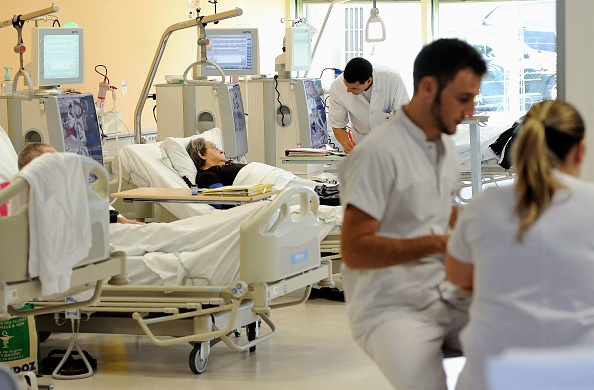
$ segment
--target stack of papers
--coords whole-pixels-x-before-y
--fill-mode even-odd
[[[305,148],[294,148],[285,150],[285,157],[317,157],[333,155],[341,154],[332,150],[325,149]]]
[[[216,188],[208,189],[204,189],[202,192],[203,195],[231,196],[252,196],[261,194],[271,192],[273,185],[270,183],[264,183],[262,184],[249,185],[229,186],[225,186]]]

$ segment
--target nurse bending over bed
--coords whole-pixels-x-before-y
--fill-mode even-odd
[[[472,200],[465,209],[449,242],[446,260],[446,271],[451,283],[473,291],[468,323],[461,333],[463,351],[467,359],[456,389],[488,389],[486,361],[510,348],[551,348],[569,346],[594,346],[594,289],[591,284],[594,271],[594,250],[592,234],[594,230],[594,185],[578,178],[585,153],[584,122],[576,109],[565,102],[549,100],[535,104],[527,113],[513,151],[516,179],[514,186],[488,189]]]

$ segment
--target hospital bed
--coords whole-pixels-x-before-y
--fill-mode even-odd
[[[505,185],[512,182],[515,171],[513,167],[509,170],[500,166],[498,156],[490,149],[490,145],[517,119],[516,114],[500,115],[495,118],[491,118],[480,116],[470,118],[462,122],[453,138],[457,149],[460,174],[460,181],[461,185],[456,198],[459,203],[467,203],[472,198],[472,194],[480,192],[485,186],[500,185]]]
[[[161,148],[161,142],[155,143],[127,145],[120,149],[112,163],[114,178],[111,183],[111,192],[141,187],[182,188],[187,188],[187,184],[171,166]],[[159,203],[152,205],[144,203],[125,203],[117,199],[113,206],[124,215],[129,218],[147,218],[148,220],[171,221],[202,215],[209,215],[220,211],[207,204],[167,203]],[[322,205],[318,209],[318,216],[320,220],[320,248],[323,255],[330,256],[334,260],[333,266],[337,274],[340,266],[340,227],[342,223],[342,208]]]
[[[154,344],[164,346],[189,342],[193,346],[189,360],[190,369],[197,374],[205,371],[211,346],[220,341],[236,351],[253,351],[258,343],[275,335],[276,327],[271,318],[271,309],[303,303],[307,298],[312,284],[317,283],[323,286],[333,286],[331,262],[320,257],[319,223],[316,213],[319,203],[315,192],[305,187],[291,187],[284,190],[271,202],[265,201],[220,212],[217,217],[229,212],[244,216],[243,222],[239,225],[236,218],[229,219],[239,230],[237,242],[238,259],[223,249],[233,245],[223,239],[220,246],[206,247],[200,241],[197,245],[198,255],[186,252],[173,253],[170,258],[157,256],[156,262],[164,268],[167,261],[175,267],[180,264],[179,273],[170,279],[152,276],[157,285],[133,284],[122,286],[105,286],[97,304],[82,309],[85,320],[81,324],[79,332],[127,334],[146,334]],[[144,272],[131,271],[134,264],[142,269],[146,266],[143,256],[127,255],[128,275],[144,283],[150,282],[151,276],[138,276]],[[48,332],[69,331],[60,325],[64,321],[50,316],[42,316],[38,318],[38,329]],[[238,266],[238,273],[208,273],[230,265]],[[214,226],[206,223],[204,228],[211,231],[228,230],[224,223]],[[292,213],[290,204],[295,196],[299,198],[300,208],[298,213]],[[180,224],[196,224],[197,219],[213,217],[208,215],[181,220]],[[235,337],[242,327],[246,328],[247,342]],[[267,333],[260,334],[259,321],[268,325]],[[143,235],[142,228],[157,224],[137,225],[139,237]],[[279,299],[292,292],[302,293]],[[181,244],[185,245],[184,237],[180,235]],[[253,208],[252,214],[243,210]]]
[[[29,214],[29,183],[23,177],[17,177],[6,187],[0,191],[0,204],[13,201],[14,211],[8,216],[0,217],[0,246],[3,252],[2,256],[5,260],[0,263],[0,320],[6,319],[13,315],[36,315],[61,310],[70,309],[91,304],[98,299],[104,279],[120,275],[125,259],[124,253],[110,253],[108,238],[104,233],[107,228],[106,224],[92,220],[91,227],[93,242],[88,255],[73,266],[69,290],[60,292],[61,297],[71,295],[75,292],[94,288],[94,292],[89,300],[72,304],[65,304],[50,308],[36,308],[28,310],[17,310],[22,304],[43,299],[42,286],[38,269],[40,265],[32,268],[29,263],[29,239],[30,235]],[[90,159],[81,157],[85,177],[92,173],[99,179],[87,190],[88,194],[99,195],[104,201],[105,214],[107,214],[108,188],[108,174],[102,166]],[[112,283],[117,283],[116,278]]]
[[[55,238],[57,235],[38,231],[40,220],[35,218],[38,197],[34,193],[41,185],[33,183],[40,176],[32,175],[18,176],[7,186],[0,191],[0,205],[8,203],[11,212],[0,217],[0,247],[3,251],[0,266],[0,321],[7,320],[14,316],[43,315],[67,310],[71,311],[93,304],[98,301],[105,279],[114,284],[123,283],[120,276],[125,266],[125,253],[110,251],[107,233],[108,219],[100,216],[107,216],[109,195],[108,190],[108,173],[101,165],[90,159],[76,155],[70,155],[66,161],[70,163],[79,159],[83,169],[73,172],[80,175],[78,183],[82,186],[73,190],[85,197],[88,202],[71,202],[74,215],[86,213],[90,214],[88,230],[91,234],[88,251],[82,251],[77,256],[76,251],[65,251],[66,263],[72,265],[71,274],[63,279],[70,279],[56,288],[47,286],[55,284],[43,269],[53,264],[48,262],[50,257],[48,248],[40,246],[50,237]],[[26,378],[29,389],[39,389],[34,373],[23,371],[17,375]],[[57,159],[50,159],[43,162],[46,166],[41,176],[47,171],[60,172]],[[73,349],[83,354],[73,342],[55,372],[63,365]],[[64,297],[77,296],[84,292],[87,298],[75,300],[67,299],[64,304]],[[86,377],[93,375],[93,370],[85,359],[89,371],[79,377]],[[48,306],[41,303],[48,300],[54,300],[55,304]],[[60,184],[49,184],[51,191],[55,191]],[[2,336],[13,337],[10,330],[5,330]],[[88,185],[90,174],[96,179],[92,185]],[[36,165],[31,163],[29,167],[35,173]],[[85,226],[73,224],[83,230]],[[33,304],[22,308],[25,303]],[[64,266],[65,262],[60,262],[60,267]],[[65,242],[58,243],[67,247]],[[44,234],[48,237],[39,237]]]

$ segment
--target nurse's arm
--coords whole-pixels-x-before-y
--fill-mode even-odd
[[[333,126],[333,132],[337,141],[342,145],[344,152],[348,154],[349,153],[351,152],[355,145],[354,141],[352,141],[348,135],[346,128],[334,128]]]
[[[341,252],[342,260],[350,269],[360,269],[379,268],[402,264],[422,258],[432,254],[445,253],[448,235],[431,235],[408,239],[397,239],[378,236],[377,232],[381,223],[360,209],[349,204],[345,210],[342,228],[341,243]]]
[[[472,263],[468,263],[462,262],[453,256],[448,252],[446,252],[445,265],[447,277],[450,282],[461,289],[467,291],[472,291],[473,287],[473,271],[474,267]]]

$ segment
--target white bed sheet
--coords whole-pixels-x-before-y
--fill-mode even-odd
[[[156,143],[135,145],[129,145],[120,149],[112,164],[112,170],[125,180],[130,182],[139,187],[182,188],[187,188],[187,185],[179,175],[163,163],[160,146],[161,142]],[[182,219],[197,216],[210,214],[217,210],[213,207],[207,204],[173,203],[160,203],[163,207],[177,218]]]
[[[159,142],[155,143],[128,145],[120,149],[112,165],[112,169],[125,180],[130,182],[139,187],[187,188],[187,184],[183,180],[173,169],[168,167],[163,161]],[[264,164],[253,163],[241,170],[234,184],[241,185],[273,181],[278,185],[274,188],[281,190],[287,186],[294,185],[303,185],[313,189],[317,183],[299,178],[290,173],[279,168],[268,170]],[[179,219],[183,219],[203,215],[215,214],[221,211],[209,205],[203,204],[177,203],[161,203],[161,205]],[[325,237],[329,231],[328,226],[341,226],[343,211],[341,207],[320,205],[318,215],[322,223],[321,238]],[[121,162],[121,172],[119,169]]]
[[[117,224],[110,224],[110,240],[115,249],[124,251],[127,256],[127,274],[131,284],[172,285],[179,285],[185,276],[202,276],[208,278],[209,282],[199,279],[190,280],[192,285],[227,285],[239,279],[239,229],[241,224],[253,217],[269,205],[270,201],[261,201],[206,215],[188,218],[168,223],[153,223],[145,225]],[[320,221],[320,241],[338,224],[342,223],[342,212],[340,207],[321,206],[317,216]],[[295,213],[298,207],[294,206]]]
[[[519,117],[519,113],[494,113],[489,116],[488,121],[485,126],[480,126],[480,139],[481,161],[487,161],[491,160],[495,162],[498,158],[488,146],[496,141],[500,134],[511,127],[511,126]],[[461,172],[469,172],[471,167],[470,162],[470,128],[468,124],[458,126],[456,134],[453,137],[458,154],[459,166]]]

